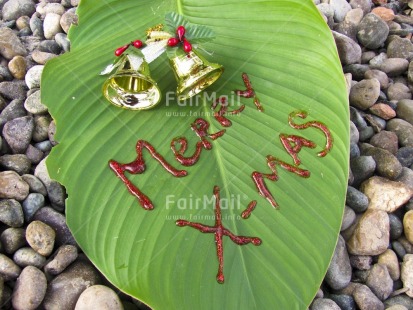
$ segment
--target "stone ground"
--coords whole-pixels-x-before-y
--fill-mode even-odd
[[[413,0],[313,0],[332,30],[348,84],[351,120],[350,171],[345,212],[339,240],[334,256],[323,283],[310,309],[315,310],[333,309],[390,310],[413,309],[413,152],[413,43]],[[40,79],[44,64],[50,59],[68,51],[70,47],[66,34],[71,24],[77,21],[75,11],[79,0],[0,0],[1,17],[0,28],[0,289],[0,308],[5,309],[148,309],[143,304],[121,293],[111,286],[79,250],[65,222],[65,190],[61,185],[48,177],[44,160],[55,143],[53,138],[55,127],[46,107],[40,102]]]

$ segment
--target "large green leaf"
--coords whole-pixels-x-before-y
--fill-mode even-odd
[[[56,120],[58,146],[54,148],[47,162],[50,174],[67,187],[67,222],[81,248],[114,285],[156,309],[306,309],[313,298],[324,276],[335,247],[343,210],[348,168],[348,110],[344,78],[331,34],[311,0],[183,0],[179,1],[159,0],[83,0],[78,9],[80,24],[70,30],[71,52],[47,63],[42,80],[42,99]],[[247,72],[265,111],[260,113],[255,107],[252,99],[241,98],[246,107],[240,115],[229,115],[232,125],[222,137],[212,142],[212,151],[203,150],[199,163],[186,169],[175,160],[169,144],[177,136],[187,136],[190,154],[199,140],[189,126],[199,116],[204,117],[211,125],[210,133],[223,129],[211,114],[211,100],[199,100],[197,105],[179,104],[176,100],[162,101],[155,109],[138,112],[119,109],[105,100],[100,89],[106,77],[98,74],[112,59],[114,49],[132,40],[144,37],[146,29],[163,21],[165,13],[173,11],[180,13],[191,23],[208,26],[215,32],[216,39],[202,46],[213,55],[205,55],[209,60],[223,65],[226,69],[221,79],[207,90],[207,94],[230,95],[234,89],[245,89],[241,76],[242,72]],[[302,161],[300,168],[310,170],[310,178],[302,178],[280,167],[278,182],[264,181],[281,207],[276,211],[258,192],[251,177],[253,171],[270,173],[265,157],[271,154],[292,165],[291,158],[284,149],[279,138],[280,133],[302,136],[316,143],[316,149],[303,148],[299,155]],[[111,158],[124,164],[136,158],[135,145],[141,139],[148,141],[174,166],[188,171],[188,177],[176,178],[168,173],[144,150],[147,172],[136,175],[125,175],[153,201],[155,210],[145,211],[108,166]],[[214,225],[214,202],[211,198],[214,185],[221,187],[221,199],[235,201],[234,207],[222,208],[223,225],[236,234],[262,238],[262,245],[236,245],[228,237],[224,237],[224,284],[218,284],[216,278],[218,263],[214,235],[201,233],[193,228],[175,226],[176,218],[188,219],[208,225]],[[326,143],[324,134],[317,128],[297,130],[288,125],[288,114],[298,110],[307,111],[308,117],[304,120],[295,118],[295,122],[321,121],[328,127],[334,139],[334,146],[326,157],[317,156]],[[165,54],[151,64],[152,78],[157,80],[163,93],[174,91],[176,83]],[[259,203],[248,220],[238,217],[252,199]],[[196,200],[208,199],[195,209]]]

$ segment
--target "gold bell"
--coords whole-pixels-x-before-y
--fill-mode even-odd
[[[179,100],[185,100],[199,93],[215,82],[222,74],[224,70],[223,66],[218,64],[209,62],[201,55],[194,49],[187,54],[182,54],[171,59],[170,58],[170,63],[173,69],[178,85],[176,90]]]
[[[119,61],[119,65],[115,73],[106,80],[103,86],[103,92],[105,97],[113,104],[119,107],[134,110],[143,110],[151,108],[158,104],[161,98],[161,93],[155,81],[150,76],[149,65],[143,58],[140,62],[126,54],[125,53]]]

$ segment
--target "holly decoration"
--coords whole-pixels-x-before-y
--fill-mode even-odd
[[[130,46],[134,46],[135,48],[139,49],[143,46],[143,42],[140,40],[136,40],[131,42],[130,43],[120,47],[115,50],[115,55],[118,57],[122,55]]]
[[[185,38],[185,34],[186,30],[184,26],[183,27],[182,25],[178,27],[176,31],[177,37],[170,38],[167,43],[168,46],[173,47],[174,47],[180,43],[182,43],[183,49],[186,53],[190,53],[188,52],[192,51],[192,44]]]

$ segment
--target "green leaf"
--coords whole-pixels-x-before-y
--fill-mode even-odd
[[[189,22],[181,15],[174,12],[169,12],[165,17],[165,23],[170,33],[175,34],[177,28],[181,25],[185,27],[186,31],[185,37],[193,44],[207,42],[213,39],[215,35],[211,28],[201,25],[197,25]]]
[[[334,42],[330,32],[311,0],[252,1],[248,0],[198,0],[166,1],[106,0],[102,1],[82,0],[78,10],[80,24],[70,30],[71,52],[49,62],[44,69],[42,80],[42,101],[47,105],[57,124],[56,138],[60,143],[50,154],[47,163],[51,176],[65,185],[68,193],[66,216],[68,224],[83,251],[115,286],[156,309],[306,309],[315,295],[327,270],[338,236],[344,205],[348,171],[349,125],[346,87]],[[151,63],[151,75],[164,94],[162,102],[152,110],[134,112],[117,108],[104,99],[101,88],[107,77],[98,75],[113,58],[113,51],[118,47],[144,34],[146,29],[162,22],[167,12],[178,12],[192,23],[207,26],[215,32],[216,39],[205,44],[205,49],[214,55],[204,55],[209,61],[223,65],[226,69],[221,78],[204,93],[183,103],[177,101],[172,93],[177,86],[166,54]],[[188,139],[188,154],[192,154],[199,139],[190,126],[200,116],[211,124],[209,132],[214,133],[224,129],[211,113],[212,96],[229,95],[231,111],[245,103],[245,110],[238,115],[226,115],[232,124],[221,137],[211,142],[211,151],[203,149],[198,163],[191,167],[183,167],[174,158],[170,145],[172,138],[183,136]],[[280,142],[280,134],[297,135],[312,141],[317,145],[314,149],[304,146],[298,155],[303,162],[297,167],[311,172],[310,178],[303,178],[278,166],[278,181],[264,180],[280,207],[277,211],[258,192],[251,176],[253,172],[271,173],[266,162],[266,155],[274,155],[293,166],[293,161]],[[108,166],[109,159],[128,164],[136,158],[135,146],[138,140],[146,140],[175,168],[188,170],[188,176],[176,179],[144,150],[143,155],[147,170],[141,174],[125,174],[133,184],[151,199],[155,207],[152,211],[145,211]],[[221,190],[222,224],[234,234],[262,238],[262,245],[237,245],[225,236],[223,242],[225,283],[217,284],[218,261],[214,234],[202,233],[191,227],[179,227],[174,223],[179,218],[214,226],[214,201],[212,197],[214,186],[219,186]],[[290,113],[301,110],[309,113],[306,119],[293,118],[296,123],[321,122],[328,127],[334,139],[333,149],[324,157],[316,156],[326,145],[325,135],[318,128],[294,129],[287,123]],[[246,89],[241,76],[243,72],[247,73],[265,111],[259,112],[250,98],[241,98],[239,103],[233,91]],[[240,215],[253,199],[258,203],[248,220],[241,219]]]

